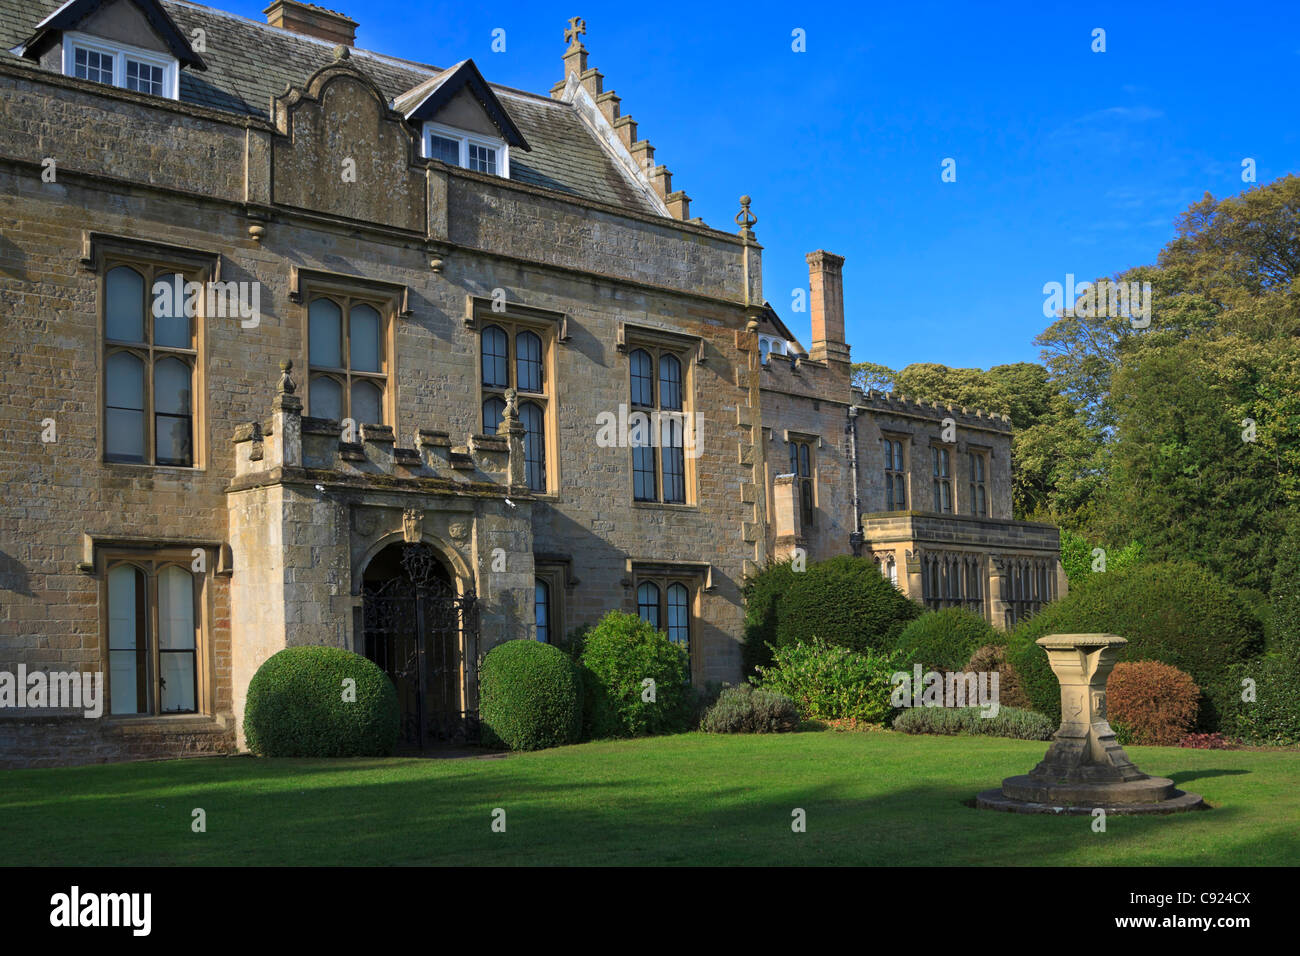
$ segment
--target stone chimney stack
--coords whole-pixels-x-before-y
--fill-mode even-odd
[[[277,0],[264,10],[269,25],[319,39],[348,46],[355,46],[355,32],[358,24],[346,15],[318,6],[293,0]]]
[[[849,362],[849,348],[845,341],[845,326],[842,277],[844,258],[824,250],[819,250],[806,254],[809,270],[811,326],[811,345],[808,358],[815,361]]]

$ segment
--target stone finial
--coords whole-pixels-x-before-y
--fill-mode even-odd
[[[343,61],[349,59],[351,54],[347,45],[339,44],[333,48],[333,56],[336,61]]]
[[[293,362],[290,360],[284,360],[279,363],[281,374],[277,387],[277,394],[284,395],[293,395],[296,391],[296,386],[290,375],[293,368]]]
[[[755,237],[752,227],[757,223],[757,218],[750,209],[751,197],[743,194],[740,198],[741,209],[735,217],[735,222],[741,226],[739,233],[742,238],[752,241]]]
[[[505,389],[504,398],[506,406],[503,412],[503,423],[508,423],[518,419],[517,391],[514,387]]]
[[[564,34],[565,40],[569,42],[569,51],[582,46],[579,37],[586,34],[586,29],[585,20],[580,17],[573,17],[569,19],[569,26],[565,29]]]

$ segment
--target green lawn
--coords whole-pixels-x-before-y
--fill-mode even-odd
[[[912,737],[891,733],[810,732],[775,736],[712,736],[697,734],[623,742],[601,742],[509,757],[453,759],[271,760],[237,757],[26,771],[0,771],[0,864],[308,865],[427,864],[801,864],[1294,865],[1300,857],[1300,753],[1284,751],[1212,751],[1134,747],[1128,751],[1141,768],[1203,794],[1214,810],[1166,817],[1109,818],[1107,833],[1094,833],[1088,817],[1051,818],[973,810],[962,803],[1007,775],[1029,771],[1046,749],[1042,743],[983,738]],[[207,833],[191,833],[191,810],[206,810]],[[791,832],[791,810],[807,811],[807,833]],[[491,832],[492,810],[506,809],[507,832]]]

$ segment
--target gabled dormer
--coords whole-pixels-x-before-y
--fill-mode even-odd
[[[47,69],[73,77],[171,99],[178,99],[181,68],[203,69],[207,67],[158,0],[70,0],[39,23],[32,35],[12,52],[36,61]]]
[[[531,149],[521,133],[472,60],[465,60],[445,70],[396,98],[391,106],[420,131],[423,155],[452,165],[506,178],[510,175],[510,152],[512,148]]]

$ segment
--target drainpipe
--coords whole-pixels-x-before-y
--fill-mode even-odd
[[[851,404],[848,409],[848,417],[845,430],[848,437],[852,479],[853,517],[853,530],[850,535],[850,543],[854,557],[860,557],[864,539],[860,519],[859,476],[857,447],[856,420],[860,410],[857,406]]]

